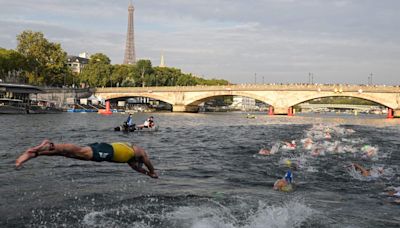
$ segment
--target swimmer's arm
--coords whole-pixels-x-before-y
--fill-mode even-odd
[[[153,178],[158,178],[157,174],[155,173],[154,168],[147,155],[148,154],[144,154],[143,157],[143,162],[148,169],[149,171],[149,172],[145,174],[148,175]]]
[[[130,162],[128,163],[131,168],[138,172],[149,176],[153,178],[157,178],[159,177],[155,174],[153,166],[150,167],[153,169],[150,169],[147,163],[146,165],[146,159],[144,159],[144,163],[149,169],[149,171],[148,171],[140,166],[139,166],[137,162]],[[151,165],[151,163],[149,164]]]
[[[136,162],[128,162],[128,165],[133,169],[136,171],[141,173],[147,175],[148,172],[143,168],[137,165],[139,164]]]
[[[359,170],[363,176],[368,176],[370,175],[369,171],[364,168],[360,165],[356,163],[353,163],[353,165],[355,169],[355,170]]]

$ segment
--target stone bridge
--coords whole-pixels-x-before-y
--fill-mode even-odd
[[[172,105],[174,112],[197,112],[199,104],[214,97],[232,95],[253,98],[271,105],[274,109],[269,112],[275,114],[291,115],[293,106],[316,98],[342,96],[343,97],[354,97],[372,101],[389,108],[389,112],[388,116],[395,116],[400,117],[400,87],[396,86],[377,86],[355,85],[330,85],[304,84],[263,85],[257,84],[251,85],[203,86],[188,86],[166,87],[129,87],[107,88],[96,88],[95,92],[95,96],[106,100],[131,97],[147,97],[166,102]]]

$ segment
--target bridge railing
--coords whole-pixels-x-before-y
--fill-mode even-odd
[[[117,87],[95,88],[96,92],[123,92],[169,92],[167,91],[175,92],[180,91],[184,92],[197,91],[216,91],[225,90],[244,91],[248,90],[257,91],[301,91],[342,92],[396,92],[400,93],[400,86],[392,86],[378,85],[374,86],[364,85],[352,85],[330,84],[239,84],[237,85],[209,86],[200,85],[194,86],[176,86],[154,87]]]

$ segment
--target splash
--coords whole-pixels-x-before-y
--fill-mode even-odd
[[[204,228],[212,227],[229,228],[248,228],[283,227],[299,227],[304,224],[305,221],[313,216],[314,210],[307,206],[302,200],[294,199],[280,205],[266,205],[265,202],[259,202],[257,208],[251,212],[248,216],[243,219],[240,219],[235,216],[234,209],[232,209],[218,205],[210,206],[205,205],[197,207],[190,206],[180,207],[167,215],[169,220],[173,220],[179,227]],[[251,205],[240,205],[244,209],[249,206]]]
[[[373,181],[379,179],[385,179],[389,180],[392,179],[395,175],[395,173],[393,169],[391,168],[386,168],[382,166],[374,165],[368,170],[370,174],[369,176],[364,176],[352,166],[348,168],[348,174],[353,178],[362,181]]]
[[[251,228],[274,227],[299,227],[309,218],[314,214],[314,211],[302,202],[295,199],[286,203],[281,206],[266,206],[261,204],[255,214],[249,217],[249,224],[242,227],[244,228]]]

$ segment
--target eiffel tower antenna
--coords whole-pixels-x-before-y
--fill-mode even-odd
[[[130,3],[128,7],[128,25],[127,32],[126,43],[124,59],[123,64],[135,64],[136,62],[135,50],[134,35],[134,7],[132,3],[132,1],[130,1]]]

